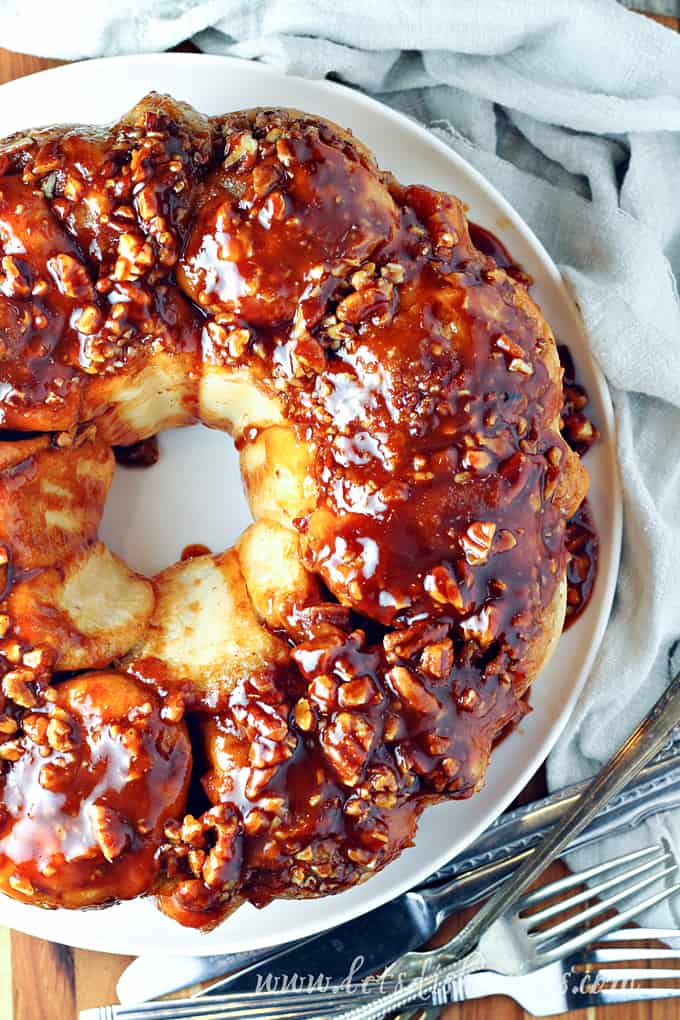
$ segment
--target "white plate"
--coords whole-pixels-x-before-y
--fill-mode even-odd
[[[581,378],[591,397],[594,417],[603,437],[586,461],[592,478],[591,501],[601,540],[600,569],[593,601],[579,622],[561,639],[557,652],[534,686],[531,697],[533,711],[495,751],[484,790],[468,801],[446,803],[425,811],[415,846],[368,883],[334,897],[304,902],[278,901],[260,911],[246,904],[209,936],[183,929],[160,914],[151,900],[140,900],[93,912],[42,911],[0,896],[0,923],[44,938],[89,949],[130,954],[153,951],[202,954],[252,949],[306,936],[351,919],[402,893],[462,850],[498,816],[541,764],[563,727],[593,661],[609,615],[617,574],[621,529],[621,504],[614,448],[612,410],[606,387],[584,340],[580,318],[549,255],[505,200],[465,161],[415,123],[364,96],[337,85],[286,77],[261,65],[225,58],[178,53],[84,62],[48,71],[4,85],[0,90],[0,136],[23,128],[58,122],[99,122],[115,119],[150,90],[166,91],[210,114],[259,105],[285,105],[323,115],[351,129],[401,181],[423,183],[455,193],[469,205],[470,218],[495,232],[536,281],[533,291],[557,336],[571,348]],[[175,561],[184,545],[201,541],[217,552],[231,543],[250,520],[240,482],[236,456],[229,438],[199,427],[166,433],[162,438],[160,464],[146,471],[117,471],[105,516],[103,537],[136,568],[150,573]]]

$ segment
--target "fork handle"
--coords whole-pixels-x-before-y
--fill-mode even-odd
[[[513,907],[533,881],[538,878],[568,842],[581,832],[605,803],[634,778],[643,767],[661,748],[668,738],[670,732],[680,721],[680,673],[678,673],[641,723],[583,791],[573,807],[518,868],[510,879],[503,884],[459,933],[455,943],[457,958],[463,957],[477,945],[484,932],[504,913]]]
[[[394,991],[379,997],[372,1002],[355,1008],[342,1013],[338,1020],[378,1020],[410,1004],[420,1004],[426,1008],[428,998],[431,1005],[434,992],[453,987],[468,975],[485,969],[488,965],[486,959],[476,948],[463,958],[452,962],[442,960],[443,965],[424,972],[420,978],[412,978],[403,986],[397,987]],[[426,958],[423,967],[428,967]]]

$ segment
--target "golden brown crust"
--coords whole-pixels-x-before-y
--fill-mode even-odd
[[[20,572],[61,565],[96,537],[107,494],[114,473],[114,459],[111,449],[106,445],[83,436],[78,443],[60,447],[48,437],[0,443],[0,533],[0,540],[10,552],[13,569]]]
[[[1,651],[10,678],[4,698],[38,699],[51,669],[99,668],[116,659],[159,697],[168,719],[198,709],[207,762],[204,789],[213,806],[199,817],[168,822],[159,851],[163,863],[161,906],[184,924],[211,925],[244,899],[324,895],[364,880],[408,846],[425,803],[445,797],[467,797],[481,787],[492,745],[527,709],[522,697],[554,647],[565,615],[566,522],[584,498],[588,476],[561,436],[562,373],[553,335],[518,271],[480,250],[458,199],[418,186],[404,187],[379,169],[367,148],[334,123],[294,110],[250,110],[210,120],[167,97],[151,95],[113,127],[50,129],[0,144],[0,427],[61,433],[0,444]],[[96,539],[112,468],[110,444],[128,444],[168,427],[200,420],[235,436],[255,524],[227,553],[182,561],[149,582],[130,574]],[[96,572],[122,615],[106,622],[81,592]],[[26,250],[6,252],[9,235],[20,238]],[[35,516],[43,510],[52,515],[43,529]]]

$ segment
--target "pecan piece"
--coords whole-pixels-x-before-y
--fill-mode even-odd
[[[34,674],[32,670],[25,668],[19,668],[6,673],[2,681],[2,689],[5,696],[19,706],[25,708],[35,708],[38,703],[38,699],[29,686],[30,681],[34,680]]]
[[[315,719],[310,706],[309,701],[305,698],[300,698],[295,706],[293,713],[295,723],[299,729],[305,732],[309,732],[315,727]]]
[[[258,144],[254,137],[248,132],[241,132],[232,136],[228,141],[227,150],[223,164],[225,169],[235,167],[238,172],[246,172],[253,169],[256,161],[256,156],[258,149]]]
[[[65,253],[61,253],[47,259],[47,267],[61,293],[68,297],[80,300],[91,298],[93,291],[93,285],[86,267],[77,258]]]
[[[93,834],[105,859],[110,863],[120,856],[129,844],[130,836],[128,828],[118,813],[108,806],[97,804],[92,804],[89,810],[89,815]]]
[[[461,621],[460,627],[465,640],[474,640],[482,650],[486,649],[496,637],[500,623],[500,610],[494,605],[485,605],[475,614]]]
[[[15,762],[19,760],[23,755],[25,750],[21,743],[15,740],[16,741],[8,741],[4,743],[0,743],[0,760],[4,761]]]
[[[336,310],[337,318],[342,322],[348,322],[355,325],[367,319],[372,319],[378,317],[382,320],[390,308],[390,298],[383,287],[376,285],[350,294],[339,303]]]
[[[329,725],[324,728],[321,735],[321,741],[327,756],[341,780],[346,786],[353,787],[358,783],[364,766],[367,760],[375,734],[373,727],[366,719],[355,713],[345,711],[337,714]]]
[[[262,163],[253,168],[252,177],[253,190],[258,197],[264,197],[272,190],[280,185],[282,181],[282,175],[280,169],[276,164],[270,163]]]
[[[478,521],[470,524],[463,533],[460,539],[466,561],[472,566],[483,565],[488,559],[496,530],[496,526],[494,522]]]
[[[409,627],[399,630],[392,631],[383,638],[383,644],[388,662],[395,663],[400,659],[408,659],[418,654],[429,644],[443,640],[448,634],[448,625],[444,623],[430,623],[426,621],[413,623]]]
[[[386,673],[386,678],[407,708],[422,714],[436,714],[440,708],[440,704],[438,700],[426,687],[420,678],[405,666],[395,666]]]
[[[28,269],[15,255],[4,255],[0,261],[1,270],[0,275],[0,289],[7,298],[26,298],[31,295],[32,283]]]
[[[338,636],[337,631],[348,631],[350,623],[350,612],[349,607],[334,603],[321,603],[317,605],[294,610],[293,617],[293,622],[300,630],[305,638],[312,638],[328,634]]]
[[[424,589],[436,603],[449,604],[459,611],[464,611],[465,605],[460,588],[449,566],[442,564],[432,569],[426,576],[424,580]]]
[[[453,667],[453,645],[450,637],[444,640],[427,645],[422,652],[419,664],[422,671],[437,680],[443,680],[448,677]]]
[[[344,708],[356,708],[374,704],[383,699],[372,680],[369,676],[360,676],[347,681],[338,687],[338,704]]]

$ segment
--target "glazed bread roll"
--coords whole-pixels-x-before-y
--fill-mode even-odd
[[[242,902],[330,894],[369,878],[412,842],[421,810],[435,800],[470,796],[482,786],[492,746],[526,711],[525,693],[555,647],[564,622],[567,559],[564,527],[588,489],[586,472],[561,435],[562,373],[551,329],[526,288],[527,279],[475,247],[460,200],[424,186],[399,184],[346,129],[295,110],[255,109],[209,119],[169,97],[151,94],[113,127],[49,127],[0,143],[0,676],[0,877],[4,891],[38,904],[76,906],[155,891],[164,910],[183,924],[208,928]],[[254,522],[232,549],[185,559],[150,579],[139,577],[100,542],[97,531],[113,469],[112,446],[133,444],[169,427],[200,422],[234,436]],[[35,732],[62,701],[84,755],[98,714],[111,735],[134,717],[151,758],[142,783],[153,809],[141,822],[121,807],[110,854],[98,834],[107,817],[80,811],[73,823],[89,864],[73,868],[59,843],[19,869],[11,834],[46,816],[48,793],[35,784]],[[197,774],[185,807],[190,751],[182,718],[189,711]],[[30,780],[30,798],[16,793]]]

